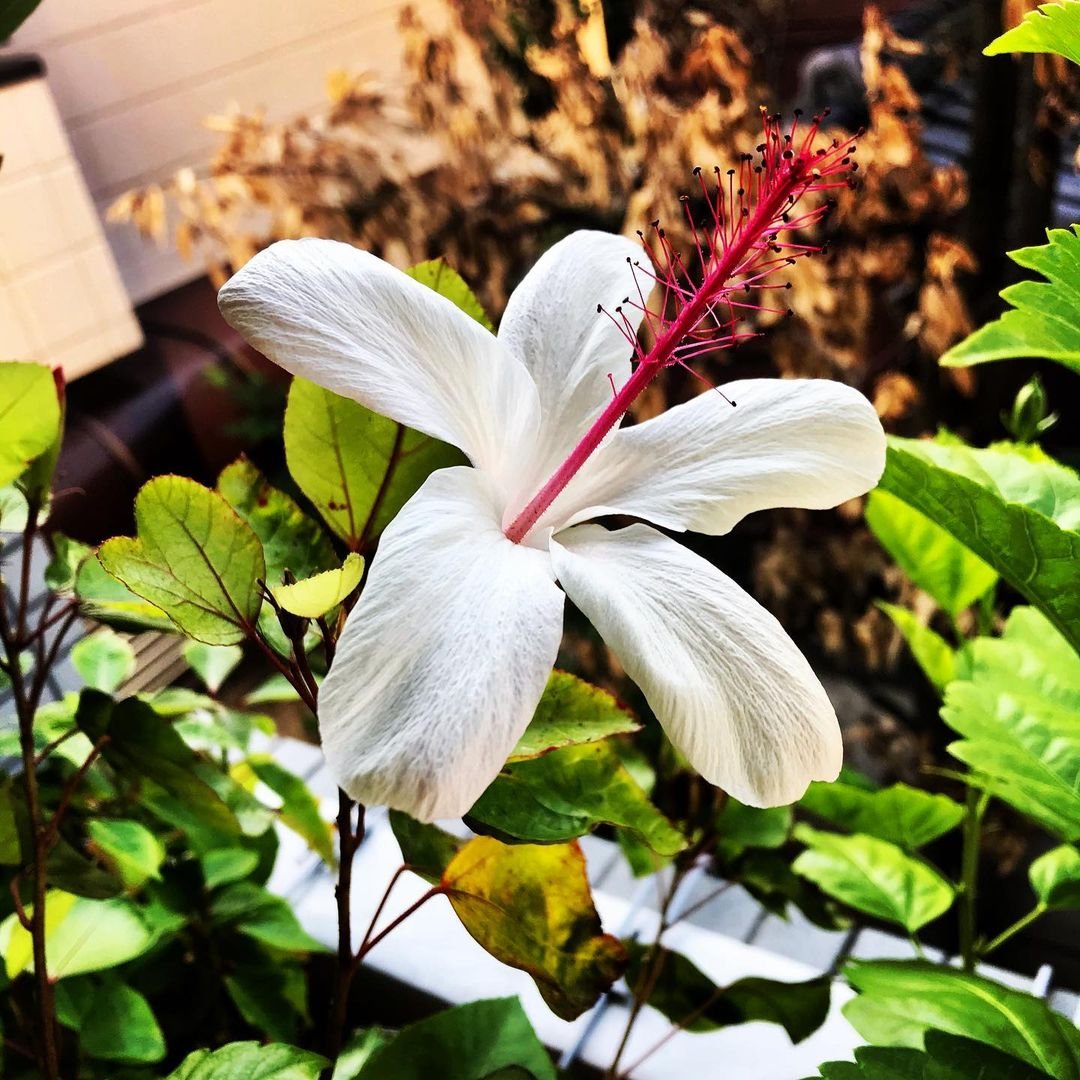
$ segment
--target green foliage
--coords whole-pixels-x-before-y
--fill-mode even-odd
[[[185,659],[211,694],[216,694],[229,676],[243,658],[243,649],[238,645],[208,645],[200,641],[190,640],[184,643],[183,654]]]
[[[73,584],[82,611],[100,621],[123,629],[138,630],[177,631],[177,627],[162,609],[137,595],[106,571],[97,557],[92,555],[79,561]],[[58,576],[64,571],[57,565]]]
[[[481,836],[465,844],[448,864],[440,883],[465,928],[484,949],[502,962],[529,972],[551,1010],[567,1021],[586,1011],[623,971],[627,954],[618,940],[602,932],[586,878],[584,858],[577,844],[557,846],[504,845],[491,838]]]
[[[901,632],[919,666],[932,684],[941,692],[955,675],[955,651],[943,637],[919,621],[913,612],[904,607],[884,602],[878,602],[877,606],[886,613]]]
[[[494,326],[478,300],[462,277],[442,259],[433,259],[418,264],[406,270],[407,274],[453,302],[456,306],[490,331],[494,331]]]
[[[134,820],[97,818],[89,821],[87,826],[89,838],[95,847],[115,868],[128,889],[137,889],[150,879],[160,880],[160,869],[166,854],[164,846],[158,837],[144,825]]]
[[[977,1040],[1023,1061],[1059,1080],[1080,1079],[1080,1030],[1048,1006],[1043,1000],[972,974],[919,961],[851,961],[843,971],[859,995],[843,1007],[844,1015],[864,1039],[883,1046],[921,1047],[924,1034],[932,1028]]]
[[[18,479],[36,459],[50,450],[56,442],[60,426],[60,406],[51,370],[39,364],[6,362],[0,364],[0,489]],[[2,31],[13,15],[8,2],[8,10],[0,9],[0,42],[6,36]]]
[[[153,1064],[165,1058],[166,1046],[163,1034],[145,997],[112,974],[101,977],[80,977],[64,980],[58,984],[56,995],[57,1015],[61,1023],[80,1034],[80,1049],[91,1058],[126,1064]]]
[[[202,865],[204,882],[208,890],[248,877],[255,869],[259,862],[258,852],[240,847],[230,847],[213,849],[202,854],[200,860]]]
[[[449,1009],[410,1025],[390,1038],[381,1032],[361,1034],[361,1041],[353,1046],[352,1061],[356,1061],[365,1047],[370,1048],[366,1058],[339,1071],[341,1058],[334,1073],[334,1080],[420,1080],[437,1076],[444,1080],[484,1080],[498,1076],[555,1080],[556,1074],[546,1051],[534,1032],[517,997],[475,1001]]]
[[[870,790],[844,782],[843,778],[833,783],[813,782],[798,805],[802,809],[847,831],[865,834],[914,851],[957,827],[963,818],[963,808],[947,796],[929,793],[899,782],[885,789]]]
[[[554,671],[550,677],[533,717],[509,758],[510,763],[525,760],[568,746],[598,741],[613,735],[635,732],[640,726],[631,713],[620,706],[612,695],[566,672]]]
[[[349,596],[359,585],[363,574],[364,559],[354,552],[350,552],[339,568],[330,569],[288,585],[279,586],[274,589],[274,596],[280,606],[292,614],[309,619],[315,619],[324,616]]]
[[[831,896],[863,912],[899,924],[911,934],[942,914],[954,903],[954,889],[943,877],[925,863],[893,844],[865,835],[840,836],[798,825],[794,836],[809,847],[793,863],[794,872],[810,879]]]
[[[267,755],[251,755],[243,764],[252,771],[255,777],[281,798],[281,806],[278,811],[282,823],[300,835],[317,854],[330,866],[336,865],[333,837],[330,827],[323,819],[316,799],[304,781],[280,765]]]
[[[227,925],[268,946],[288,952],[302,952],[323,951],[325,947],[303,930],[290,907],[284,900],[251,881],[241,881],[229,885],[217,892],[211,905],[211,914],[217,925]]]
[[[604,822],[632,830],[659,855],[670,856],[686,847],[686,840],[651,803],[643,790],[637,785],[613,748],[604,741],[556,749],[537,758],[508,765],[472,807],[466,819],[476,831],[533,843],[559,843],[582,836]]]
[[[910,579],[932,597],[938,605],[954,618],[992,588],[998,580],[998,573],[935,522],[894,495],[879,489],[871,492],[866,506],[865,520],[882,545]]]
[[[716,818],[716,826],[720,845],[728,855],[739,853],[748,849],[772,849],[782,847],[790,836],[793,819],[792,809],[788,806],[765,808],[749,807],[729,797]]]
[[[184,477],[160,476],[144,484],[135,501],[135,515],[138,533],[136,538],[117,537],[104,542],[98,554],[104,568],[135,593],[163,610],[183,633],[208,644],[221,645],[241,642],[253,629],[262,604],[259,582],[267,576],[262,546],[256,535],[220,495]]]
[[[1058,908],[1080,908],[1080,853],[1072,846],[1064,845],[1053,849],[1033,861],[1029,869],[1029,879],[1042,907],[1047,909]]]
[[[433,825],[421,823],[399,811],[391,811],[389,817],[392,829],[401,849],[403,861],[415,872],[427,880],[434,882],[440,879],[465,842]]]
[[[1080,3],[1075,0],[1061,0],[1061,2],[1042,4],[1036,10],[1027,12],[1020,24],[1008,30],[985,47],[984,54],[990,56],[1011,53],[1054,53],[1080,64]]]
[[[284,426],[286,459],[291,476],[334,533],[354,552],[374,540],[432,471],[462,461],[458,451],[370,411],[359,404],[297,377],[290,388]]]
[[[1050,619],[1075,648],[1080,648],[1080,514],[1080,477],[1031,448],[1000,446],[978,451],[952,443],[890,438],[886,469],[880,486],[931,518],[979,556]]]
[[[166,1080],[316,1080],[329,1062],[320,1055],[288,1045],[277,1043],[262,1045],[255,1042],[236,1042],[214,1050],[198,1050],[188,1055],[177,1069],[170,1073]]]
[[[108,693],[113,693],[134,674],[136,663],[134,649],[128,641],[108,628],[104,628],[76,643],[69,654],[72,664],[83,681],[88,687]]]
[[[800,983],[789,983],[754,977],[741,979],[726,987],[719,987],[686,957],[673,951],[663,950],[659,975],[653,978],[654,991],[648,997],[649,1005],[689,1032],[704,1032],[757,1020],[782,1025],[793,1043],[801,1042],[819,1028],[828,1015],[830,999],[830,979],[824,976]],[[651,969],[650,948],[638,942],[627,942],[630,964],[625,978],[635,994],[643,991]]]
[[[1080,234],[1074,226],[1070,229],[1052,229],[1047,231],[1048,244],[1019,249],[1009,253],[1010,258],[1021,267],[1042,275],[1046,281],[1025,280],[1005,287],[1000,296],[1012,306],[1000,318],[985,325],[946,352],[940,361],[944,366],[959,367],[1016,357],[1041,357],[1057,361],[1080,373]],[[1049,26],[1052,20],[1031,12],[1023,24],[997,40],[1001,42],[1026,29],[1029,24]],[[1080,4],[1070,0],[1073,26],[1080,27],[1076,14]],[[1080,44],[1080,31],[1075,40]]]

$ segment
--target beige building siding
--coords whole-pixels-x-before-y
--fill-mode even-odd
[[[309,112],[323,103],[326,72],[334,68],[372,71],[390,85],[400,82],[401,49],[396,24],[402,0],[99,0],[45,0],[11,42],[11,50],[38,53],[46,62],[50,87],[99,214],[125,189],[166,177],[182,165],[206,162],[217,138],[201,125],[204,118],[236,102],[245,108],[264,107],[272,118]],[[197,276],[199,268],[144,243],[127,228],[108,224],[107,231],[126,288],[136,304]]]

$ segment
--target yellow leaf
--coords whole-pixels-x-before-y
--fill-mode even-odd
[[[19,922],[13,913],[0,928],[0,948],[3,952],[7,977],[12,979],[31,964],[33,956],[31,935]],[[69,913],[77,898],[72,894],[57,890],[52,890],[46,894],[45,922],[46,940],[52,937],[56,929]],[[26,906],[26,915],[32,915],[33,906]]]
[[[364,559],[356,553],[349,553],[341,568],[322,572],[290,585],[283,585],[273,589],[274,596],[280,606],[292,614],[309,619],[321,617],[345,599],[358,585],[363,574]]]

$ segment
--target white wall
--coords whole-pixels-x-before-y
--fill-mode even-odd
[[[264,106],[270,116],[279,118],[310,111],[324,102],[325,75],[333,68],[373,72],[390,86],[400,82],[400,44],[395,22],[403,0],[45,0],[15,36],[9,50],[38,53],[47,63],[49,83],[99,214],[126,189],[168,176],[180,166],[207,161],[217,140],[201,123],[235,101],[245,108]],[[125,285],[136,304],[199,275],[201,269],[144,243],[128,226],[106,226]]]

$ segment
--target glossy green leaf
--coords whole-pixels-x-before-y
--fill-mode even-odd
[[[936,1029],[977,1040],[1011,1055],[1060,1080],[1080,1080],[1080,1031],[1069,1020],[1052,1010],[1045,1001],[973,974],[920,961],[849,961],[843,972],[859,995],[845,1005],[842,1012],[863,1038],[878,1045],[921,1047],[925,1032]]]
[[[625,950],[618,940],[602,932],[587,881],[584,858],[577,844],[557,846],[504,845],[489,837],[479,837],[464,845],[447,866],[440,883],[466,929],[482,947],[503,963],[529,972],[550,1009],[563,1019],[573,1019],[591,1007],[622,973],[626,962]]]
[[[292,1042],[297,1038],[304,1015],[304,997],[306,993],[306,982],[303,968],[300,963],[283,958],[279,954],[272,959],[266,958],[250,963],[231,956],[230,973],[224,979],[227,992],[240,1013],[250,1025],[273,1041]],[[302,995],[298,1003],[296,995],[298,989]]]
[[[432,259],[415,265],[405,271],[408,275],[451,301],[461,310],[474,319],[490,331],[494,331],[494,327],[479,301],[461,276],[442,259]]]
[[[580,837],[604,822],[635,831],[659,856],[672,856],[687,845],[686,838],[668,822],[630,775],[615,750],[608,743],[598,742],[564,747],[537,758],[508,765],[472,807],[466,819],[474,830],[535,843],[557,843]]]
[[[45,583],[53,592],[71,592],[74,588],[77,572],[84,561],[93,557],[93,550],[90,546],[66,536],[55,530],[48,539],[52,552],[52,557],[45,571]]]
[[[15,483],[0,487],[0,533],[21,533],[25,529],[29,514],[29,508],[25,494]]]
[[[828,1015],[830,999],[830,979],[824,976],[804,982],[790,983],[755,977],[741,979],[726,987],[719,987],[684,955],[664,949],[662,965],[647,1003],[687,1031],[702,1032],[753,1021],[763,1021],[782,1025],[793,1043],[801,1042],[819,1028]],[[643,992],[648,975],[651,947],[637,942],[627,944],[630,960],[626,981],[635,993]]]
[[[998,571],[1000,575],[1045,614],[1076,649],[1080,645],[1080,476],[1041,455],[1035,448],[1005,447],[976,450],[960,445],[893,438],[889,440],[886,470],[880,486],[931,518]]]
[[[221,645],[242,642],[255,624],[262,604],[259,583],[266,575],[262,546],[257,536],[220,495],[184,477],[160,476],[145,484],[135,500],[137,538],[117,537],[103,543],[98,556],[105,569],[135,593],[164,610],[184,634],[209,644]]]
[[[197,1050],[187,1056],[178,1068],[168,1075],[167,1080],[316,1080],[329,1062],[320,1055],[281,1043],[260,1044],[251,1041],[231,1043],[216,1050]]]
[[[255,870],[259,861],[258,854],[254,850],[238,847],[212,849],[201,855],[204,881],[207,889],[211,889],[245,878]]]
[[[930,595],[938,605],[954,617],[984,595],[998,580],[997,572],[940,526],[896,496],[878,488],[870,493],[865,510],[866,522],[882,545],[911,581]]]
[[[352,551],[339,568],[331,569],[288,585],[277,586],[273,591],[278,604],[287,611],[302,618],[315,619],[327,614],[353,592],[360,583],[363,574],[364,559]]]
[[[56,989],[57,1016],[61,1024],[79,1033],[79,1045],[82,1052],[95,1059],[127,1064],[152,1064],[162,1060],[166,1053],[165,1039],[151,1008],[143,995],[117,978],[108,976],[100,978],[81,977],[60,982]]]
[[[305,840],[311,849],[330,865],[336,865],[332,828],[322,817],[318,802],[308,786],[301,778],[290,772],[267,755],[255,755],[247,758],[245,763],[254,773],[257,778],[281,798],[282,804],[278,811],[281,821]]]
[[[89,837],[94,846],[114,866],[127,888],[138,888],[150,879],[160,880],[160,868],[165,858],[165,849],[161,841],[148,829],[138,821],[131,820],[98,818],[90,820],[87,825]]]
[[[376,1048],[355,1076],[362,1080],[409,1080],[432,1077],[442,1080],[485,1080],[499,1076],[555,1080],[556,1073],[548,1055],[532,1028],[517,997],[475,1001],[449,1009],[408,1026]]]
[[[457,450],[372,412],[357,403],[296,377],[290,389],[283,430],[287,463],[293,479],[337,536],[354,552],[375,538],[432,471],[463,460]]]
[[[78,565],[75,577],[74,590],[83,612],[101,622],[124,629],[176,632],[178,628],[160,608],[137,595],[106,571],[96,556],[90,556]]]
[[[631,713],[618,704],[612,695],[566,672],[554,671],[550,678],[532,719],[508,760],[515,762],[537,757],[550,751],[573,745],[598,741],[614,735],[635,732],[641,727]]]
[[[918,620],[914,613],[905,607],[879,601],[876,606],[887,614],[902,634],[916,661],[930,682],[941,692],[956,675],[956,660],[955,651],[943,637]]]
[[[50,450],[58,436],[60,421],[60,406],[52,372],[48,367],[33,363],[0,362],[0,487],[4,487],[19,478],[36,458]],[[0,29],[5,21],[0,10]]]
[[[349,1038],[335,1061],[331,1080],[355,1080],[361,1075],[361,1071],[376,1051],[393,1039],[397,1033],[381,1027],[371,1027],[355,1031]]]
[[[282,674],[276,672],[244,696],[244,704],[248,707],[265,704],[300,701],[300,697],[296,689]]]
[[[134,674],[136,663],[135,652],[130,642],[110,629],[104,628],[77,642],[71,650],[70,659],[79,676],[88,687],[108,693],[113,693]]]
[[[911,850],[919,848],[943,835],[959,825],[964,815],[963,807],[945,795],[930,793],[899,782],[885,789],[869,790],[837,781],[832,783],[816,782],[811,784],[798,805],[802,809],[847,831],[866,834]]]
[[[200,641],[190,640],[184,643],[183,650],[184,658],[211,694],[216,694],[229,676],[243,659],[243,648],[238,645],[209,645]]]
[[[1047,908],[1080,908],[1080,854],[1075,847],[1064,845],[1053,849],[1034,860],[1029,868],[1029,879],[1041,905]]]
[[[419,822],[400,811],[391,810],[389,816],[391,827],[400,847],[403,861],[415,872],[431,882],[438,881],[454,858],[464,845],[464,841],[434,825]]]
[[[829,895],[863,912],[899,924],[911,934],[941,915],[953,904],[954,888],[931,867],[892,844],[861,834],[846,836],[822,832],[800,824],[795,830],[795,837],[809,847],[793,863],[794,872],[811,880]]]
[[[229,885],[216,894],[211,905],[211,915],[219,925],[228,925],[264,944],[290,952],[325,951],[325,947],[303,930],[289,905],[281,898],[249,880]]]
[[[790,834],[793,818],[791,806],[760,808],[747,806],[729,797],[717,817],[716,824],[719,843],[730,856],[749,848],[773,849],[783,846]]]
[[[1075,0],[1061,0],[1061,2],[1041,4],[1036,10],[1027,12],[1020,23],[995,39],[983,49],[985,56],[1013,53],[1055,53],[1080,65],[1080,3]]]

